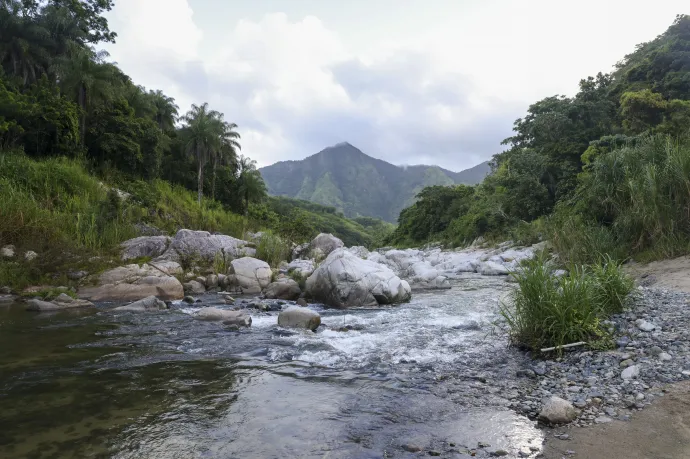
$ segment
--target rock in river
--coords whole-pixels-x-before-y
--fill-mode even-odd
[[[279,314],[278,319],[278,325],[282,327],[291,328],[297,328],[308,329],[314,331],[318,328],[321,322],[320,315],[316,312],[307,308],[296,306],[291,306]]]
[[[51,301],[45,301],[33,298],[27,302],[27,310],[32,311],[56,311],[75,308],[93,307],[94,304],[85,300],[75,299],[64,293],[62,293]]]
[[[343,249],[337,249],[331,253],[306,281],[306,292],[314,299],[330,306],[342,308],[354,306],[375,306],[381,304],[390,304],[406,302],[411,298],[411,290],[409,284],[395,275],[393,271],[384,265],[367,260],[363,260]]]
[[[221,321],[226,325],[235,325],[247,327],[251,327],[252,320],[250,316],[241,311],[235,311],[227,310],[211,307],[207,307],[199,310],[194,316],[197,319],[207,321]]]
[[[278,299],[294,301],[300,298],[301,290],[297,282],[289,278],[282,278],[268,285],[265,291],[265,297],[268,299]]]
[[[113,310],[118,311],[128,311],[137,312],[154,311],[163,310],[167,309],[167,305],[161,300],[154,296],[150,296],[135,302],[122,306],[114,308]]]
[[[552,424],[558,424],[569,423],[576,419],[580,412],[569,402],[561,398],[554,396],[552,396],[544,406],[539,414],[539,418],[542,420]]]
[[[99,276],[98,286],[79,289],[79,294],[81,298],[93,301],[134,301],[151,296],[156,296],[163,300],[173,300],[182,299],[184,295],[183,286],[174,275],[183,273],[180,264],[173,262],[150,262],[141,266],[134,264],[119,267],[106,271]]]
[[[232,260],[231,265],[237,282],[243,293],[254,294],[259,293],[271,283],[272,272],[270,266],[265,262],[261,260],[249,257],[244,257],[238,259]]]

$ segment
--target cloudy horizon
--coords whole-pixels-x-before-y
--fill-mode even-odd
[[[105,46],[112,58],[138,85],[161,90],[176,100],[183,114],[192,103],[206,103],[239,125],[244,153],[263,166],[279,161],[303,159],[339,142],[348,142],[369,155],[398,165],[433,164],[455,171],[467,169],[502,151],[501,140],[510,135],[514,120],[524,115],[530,103],[555,94],[575,95],[579,80],[600,71],[607,72],[639,43],[651,40],[668,28],[677,14],[683,13],[681,1],[658,2],[653,10],[632,8],[630,2],[611,0],[569,2],[488,0],[480,1],[442,0],[353,0],[344,4],[314,0],[255,0],[250,2],[210,0],[116,0],[114,9],[108,15],[111,29],[118,33],[117,44]]]

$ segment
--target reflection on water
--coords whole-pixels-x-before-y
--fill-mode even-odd
[[[394,308],[339,311],[321,310],[325,327],[315,334],[278,329],[275,316],[256,316],[251,330],[232,333],[217,324],[193,321],[190,308],[150,314],[116,314],[105,309],[77,314],[35,315],[15,307],[0,311],[0,458],[287,458],[414,457],[401,447],[410,443],[441,452],[443,457],[466,457],[463,448],[476,446],[479,440],[514,453],[521,447],[541,444],[541,435],[528,420],[501,408],[501,395],[489,390],[476,380],[511,378],[521,358],[507,349],[503,340],[491,334],[487,323],[496,319],[496,299],[505,286],[499,280],[470,277],[451,291],[416,295],[412,303]],[[347,325],[356,328],[347,332],[333,330]]]

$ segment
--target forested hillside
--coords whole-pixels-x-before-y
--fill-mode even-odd
[[[175,231],[180,228],[203,229],[243,237],[247,231],[270,230],[282,236],[285,243],[306,241],[321,231],[333,232],[350,244],[370,245],[382,237],[383,226],[365,226],[336,214],[334,209],[313,209],[268,198],[263,180],[251,158],[241,155],[240,127],[204,102],[181,109],[169,95],[137,85],[96,46],[117,39],[103,15],[113,7],[112,0],[0,1],[0,197],[0,246],[11,243],[19,249],[49,254],[42,269],[59,269],[60,257],[69,252],[86,258],[112,251],[119,242],[142,233]],[[21,266],[0,260],[0,285],[10,285],[12,277],[27,275]],[[33,263],[34,275],[39,262]]]
[[[690,16],[680,14],[667,31],[652,41],[642,44],[616,64],[614,72],[581,79],[579,92],[572,97],[555,95],[536,102],[529,107],[525,116],[514,121],[514,135],[501,142],[507,148],[493,157],[491,174],[479,186],[430,187],[421,192],[417,203],[400,212],[399,226],[389,242],[406,245],[439,239],[456,246],[470,243],[475,237],[510,237],[528,242],[548,237],[566,253],[575,258],[606,252],[627,256],[630,252],[653,257],[670,256],[688,251],[690,239],[690,142],[687,137],[690,126]]]
[[[394,222],[403,208],[414,203],[416,194],[426,186],[437,185],[449,185],[458,183],[479,184],[489,171],[488,163],[484,163],[462,172],[457,173],[434,166],[417,165],[404,167],[397,166],[369,156],[347,142],[326,149],[301,161],[284,161],[259,169],[271,195],[286,196],[334,207],[349,217],[370,216]]]

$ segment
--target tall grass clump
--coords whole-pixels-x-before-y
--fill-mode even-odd
[[[595,264],[591,267],[581,266],[573,266],[567,275],[560,277],[554,275],[553,266],[542,257],[524,264],[520,272],[513,274],[517,281],[517,287],[511,296],[509,304],[502,305],[501,313],[508,323],[511,339],[515,345],[533,350],[579,342],[585,342],[594,347],[599,347],[609,334],[601,322],[612,313],[621,311],[632,288],[632,283],[628,280],[618,264],[612,261]]]
[[[667,135],[654,135],[637,142],[601,155],[588,167],[583,175],[578,197],[584,205],[588,214],[598,223],[610,229],[615,238],[631,253],[649,252],[652,258],[672,257],[687,253],[690,248],[690,138],[686,137],[678,139]]]
[[[288,242],[279,237],[269,230],[263,232],[258,242],[256,250],[256,257],[264,261],[274,268],[278,267],[281,261],[286,261],[290,254],[291,248]]]

